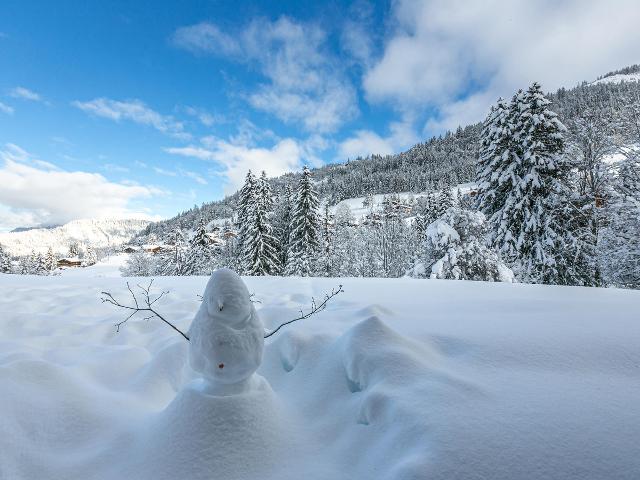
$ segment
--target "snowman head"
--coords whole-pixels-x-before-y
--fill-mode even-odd
[[[208,282],[204,292],[202,303],[189,330],[190,346],[190,363],[193,369],[203,375],[204,378],[215,383],[230,384],[241,382],[249,378],[257,369],[261,363],[264,344],[264,329],[250,299],[250,295],[242,279],[230,269],[219,269],[214,272]]]

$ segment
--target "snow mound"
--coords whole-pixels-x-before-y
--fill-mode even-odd
[[[278,462],[286,460],[286,452],[282,450],[287,443],[286,419],[278,409],[276,397],[266,381],[260,377],[256,377],[255,385],[250,389],[237,395],[218,396],[207,393],[208,384],[196,380],[181,390],[167,408],[139,429],[135,438],[123,453],[124,463],[108,473],[107,478],[165,479],[188,478],[193,480],[216,478],[226,479],[269,478],[278,467]]]

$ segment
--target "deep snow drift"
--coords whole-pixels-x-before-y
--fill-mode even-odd
[[[108,290],[124,301],[128,298],[124,278],[92,277],[90,268],[65,277],[0,276],[0,479],[171,479],[175,478],[346,479],[421,479],[640,478],[640,291],[406,279],[346,279],[246,278],[249,292],[255,293],[255,307],[267,330],[297,315],[311,300],[343,282],[345,291],[316,317],[290,325],[264,343],[264,358],[251,387],[230,395],[211,395],[189,364],[189,343],[159,320],[132,320],[116,333],[113,323],[123,319],[123,312],[99,302],[99,291]],[[172,291],[156,307],[186,332],[199,308],[207,277],[157,278],[157,288]]]

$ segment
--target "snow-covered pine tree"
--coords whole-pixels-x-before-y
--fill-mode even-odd
[[[514,180],[510,174],[517,164],[510,149],[512,141],[512,131],[513,125],[510,114],[515,112],[506,101],[500,98],[495,106],[492,106],[491,110],[483,125],[477,170],[478,200],[479,209],[484,213],[493,227],[489,232],[489,240],[493,243],[497,243],[495,237],[506,200],[514,186]]]
[[[207,233],[206,227],[206,223],[204,219],[200,219],[190,243],[193,246],[210,246],[211,241]]]
[[[185,275],[185,261],[184,257],[185,243],[185,237],[180,227],[176,226],[170,234],[167,244],[172,246],[170,251],[162,253],[159,259],[155,262],[152,270],[154,275]]]
[[[284,187],[284,192],[280,194],[277,203],[274,216],[274,235],[278,241],[278,252],[280,265],[284,267],[287,263],[287,257],[291,224],[292,212],[293,212],[292,203],[294,197],[293,192],[289,184]]]
[[[95,251],[92,247],[88,245],[85,254],[83,258],[83,266],[90,266],[95,264],[98,260],[97,255]]]
[[[290,237],[286,274],[290,275],[311,276],[315,271],[316,265],[320,248],[320,220],[318,212],[319,203],[316,191],[311,176],[310,170],[305,165],[296,194],[294,211],[292,217]]]
[[[47,271],[51,272],[57,268],[57,258],[53,251],[52,247],[49,247],[46,254],[45,259],[46,267]]]
[[[437,195],[435,211],[436,218],[438,218],[445,214],[448,209],[454,206],[455,202],[450,184],[444,183],[441,188]]]
[[[11,273],[12,271],[11,258],[1,244],[0,245],[0,273]]]
[[[80,256],[81,250],[80,246],[77,242],[73,242],[69,244],[68,256],[71,258],[76,258]]]
[[[623,150],[625,157],[618,165],[618,174],[613,185],[614,193],[610,200],[612,204],[608,210],[611,214],[610,222],[604,236],[604,242],[606,246],[607,258],[603,265],[605,276],[613,285],[628,288],[640,288],[640,153],[634,148],[624,147]],[[634,130],[633,140],[640,143],[640,113],[632,110],[629,117],[626,121],[630,123]]]
[[[49,272],[46,256],[40,253],[39,252],[36,256],[35,263],[35,273],[38,275],[49,275],[50,271]]]
[[[243,240],[243,263],[246,274],[251,275],[274,275],[278,273],[280,267],[277,248],[277,240],[273,235],[272,218],[273,196],[264,170],[255,187],[254,203],[247,208],[245,224],[245,236]]]
[[[325,202],[322,218],[322,248],[320,258],[320,269],[319,274],[329,277],[331,275],[333,268],[332,262],[334,245],[334,239],[335,231],[329,208],[329,204]]]
[[[480,209],[489,215],[493,230],[492,243],[514,269],[521,280],[534,283],[569,284],[588,284],[589,272],[584,250],[579,238],[571,233],[571,217],[574,213],[569,205],[570,195],[567,178],[571,165],[563,154],[564,144],[563,134],[566,129],[555,113],[548,108],[550,101],[545,97],[539,84],[535,83],[524,94],[521,90],[514,96],[505,121],[503,109],[499,104],[488,119],[482,144],[482,166],[479,177],[481,188]],[[507,133],[505,140],[500,133],[505,128]],[[492,125],[504,124],[506,120],[506,127],[500,128]]]
[[[412,272],[414,276],[442,279],[493,281],[513,282],[513,274],[494,251],[487,247],[485,236],[487,232],[485,217],[482,213],[453,207],[427,228],[425,244],[424,257],[419,259]]]
[[[251,220],[251,214],[256,201],[257,191],[257,180],[250,169],[245,178],[245,182],[240,190],[235,212],[236,220],[236,225],[238,233],[237,240],[237,247],[240,257],[239,263],[243,274],[247,268],[243,263],[246,248],[246,241],[248,238],[248,231]]]
[[[182,269],[184,275],[190,275],[209,274],[214,270],[213,259],[213,251],[210,246],[211,240],[207,233],[205,220],[201,218],[198,223],[194,235],[189,243],[189,247],[186,252]]]

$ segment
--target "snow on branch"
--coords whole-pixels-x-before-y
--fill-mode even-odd
[[[141,312],[147,313],[143,320],[149,320],[156,317],[168,325],[188,341],[189,337],[172,323],[167,320],[153,308],[153,305],[166,295],[169,291],[163,291],[158,295],[153,298],[150,292],[154,281],[152,278],[148,286],[144,287],[139,284],[137,286],[140,290],[141,299],[138,298],[127,281],[127,287],[133,299],[133,304],[127,305],[121,303],[109,292],[102,291],[102,303],[108,303],[120,308],[131,311],[131,313],[122,321],[115,324],[117,333],[120,327],[137,314]]]
[[[320,303],[316,303],[315,299],[312,298],[310,310],[306,313],[301,309],[300,312],[300,316],[289,321],[285,322],[280,325],[275,329],[269,333],[264,336],[265,339],[270,337],[279,331],[281,328],[294,322],[308,318],[317,313],[325,309],[327,304],[331,299],[339,294],[345,292],[340,284],[337,289],[332,289],[330,293],[325,295],[323,301]]]

